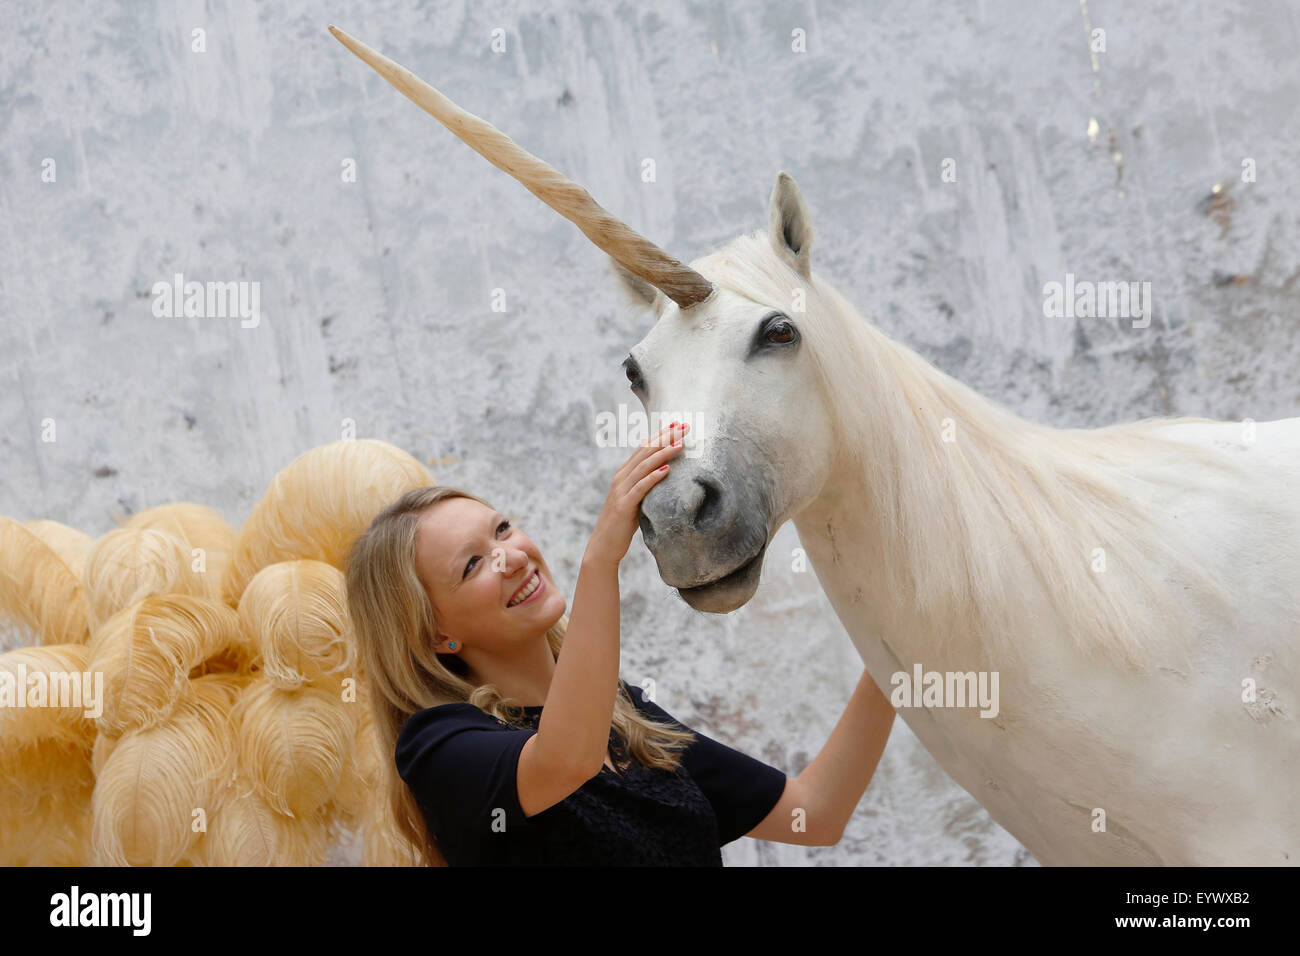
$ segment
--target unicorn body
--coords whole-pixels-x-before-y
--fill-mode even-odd
[[[989,661],[976,647],[935,649],[925,622],[894,595],[883,593],[872,565],[890,550],[879,538],[879,522],[851,505],[865,499],[859,475],[834,474],[821,497],[793,519],[819,581],[877,685],[890,693],[890,675],[922,664],[926,670],[967,671],[994,664],[999,674],[1000,708],[996,718],[979,717],[976,709],[903,707],[899,713],[937,762],[1044,865],[1294,865],[1300,862],[1300,808],[1294,793],[1300,774],[1300,725],[1295,721],[1300,685],[1300,629],[1297,625],[1300,462],[1300,419],[1258,424],[1256,444],[1240,445],[1241,425],[1171,424],[1162,433],[1209,448],[1228,445],[1250,464],[1254,479],[1246,500],[1189,460],[1182,493],[1135,497],[1134,506],[1158,512],[1186,528],[1235,599],[1227,613],[1198,610],[1185,654],[1141,673],[1085,653],[1071,644],[1046,589],[1027,574],[1007,616],[1020,652],[1015,662]],[[1253,704],[1241,700],[1245,678],[1256,682]],[[1154,563],[1145,572],[1161,579],[1163,569]]]
[[[901,715],[940,765],[1044,864],[1300,864],[1300,614],[1300,418],[1258,424],[1179,419],[1088,430],[1056,429],[1025,421],[944,374],[870,325],[810,266],[811,220],[797,184],[781,172],[770,195],[768,227],[686,267],[610,215],[577,185],[392,61],[332,27],[335,36],[421,108],[575,224],[611,257],[630,300],[653,310],[656,324],[623,362],[633,391],[650,414],[688,415],[687,452],[641,501],[640,528],[663,580],[695,609],[723,614],[745,605],[758,587],[766,552],[780,525],[792,520],[820,583],[877,685],[888,695],[899,672],[997,672],[997,716],[958,706],[902,707]]]
[[[793,195],[779,182],[774,194],[773,228],[692,263],[720,287],[707,316],[692,317],[664,302],[655,329],[632,350],[633,388],[649,408],[706,409],[695,456],[682,461],[643,501],[642,532],[665,580],[696,608],[722,614],[744,604],[755,591],[766,546],[784,521],[792,520],[819,582],[879,689],[891,695],[895,676],[915,671],[998,674],[998,713],[986,718],[977,706],[900,707],[900,714],[937,762],[1044,865],[1300,865],[1300,722],[1300,418],[1259,424],[1159,419],[1095,430],[1060,430],[1025,421],[963,386],[872,327],[818,276],[782,271],[780,204]],[[793,283],[806,290],[807,313],[778,314],[798,326],[801,342],[756,352],[750,343],[772,323],[783,289]]]

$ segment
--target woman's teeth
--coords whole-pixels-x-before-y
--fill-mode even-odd
[[[534,571],[529,583],[509,602],[508,607],[512,607],[517,605],[528,598],[540,585],[540,581],[538,572]]]

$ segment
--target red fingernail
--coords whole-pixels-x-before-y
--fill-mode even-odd
[[[664,471],[668,470],[668,465],[664,465],[658,470],[660,471]]]

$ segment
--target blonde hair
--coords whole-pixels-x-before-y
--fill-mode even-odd
[[[368,530],[355,541],[346,566],[346,588],[349,611],[371,693],[374,725],[391,768],[398,736],[409,717],[422,710],[451,702],[466,702],[507,723],[516,723],[523,715],[522,706],[512,698],[504,698],[493,683],[475,684],[462,659],[453,654],[439,654],[432,649],[437,628],[432,605],[415,569],[417,525],[421,515],[434,504],[450,498],[469,498],[491,508],[485,499],[449,486],[431,486],[409,491],[374,518]],[[673,771],[679,766],[680,754],[694,739],[694,734],[644,717],[637,709],[620,683],[614,704],[612,725],[630,754],[643,765]],[[388,797],[397,828],[421,853],[418,865],[447,865],[413,795],[395,771],[388,773]],[[566,613],[545,634],[554,658],[558,659],[569,619]]]

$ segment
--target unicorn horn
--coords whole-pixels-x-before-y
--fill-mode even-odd
[[[489,123],[464,110],[414,74],[334,26],[328,26],[333,36],[398,90],[496,166],[511,175],[554,210],[574,223],[590,240],[629,271],[657,288],[684,309],[707,299],[713,292],[712,283],[682,263],[611,215],[591,198],[587,191],[532,154],[524,150]]]

